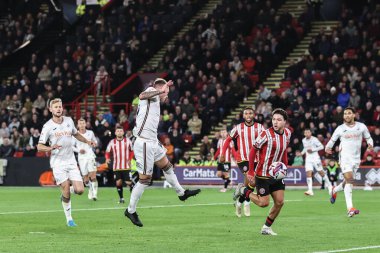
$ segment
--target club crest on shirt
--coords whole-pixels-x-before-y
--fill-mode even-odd
[[[265,192],[265,188],[260,188],[259,191],[260,194],[264,194]]]

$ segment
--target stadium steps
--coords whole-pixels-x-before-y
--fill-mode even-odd
[[[177,40],[192,28],[197,20],[203,16],[210,14],[216,9],[217,5],[221,4],[223,0],[209,0],[197,13],[196,15],[195,15],[183,26],[179,32],[173,36],[167,44],[163,47],[142,66],[138,71],[139,72],[143,72],[149,67],[153,68],[157,68],[163,57],[165,53],[169,47],[173,47],[176,40]]]
[[[110,111],[109,106],[105,105],[104,106],[103,97],[101,96],[97,96],[96,99],[95,98],[94,95],[88,95],[87,98],[87,104],[88,102],[87,108],[83,100],[82,103],[80,105],[80,111],[83,112],[87,111],[88,110],[93,111],[94,109],[93,107],[94,103],[95,100],[97,101],[95,103],[96,105],[97,114],[103,114]],[[111,97],[110,95],[106,95],[105,98],[105,103],[111,103]]]
[[[302,0],[289,0],[291,1],[287,1],[278,9],[277,14],[282,14],[288,12],[294,17],[299,17],[307,8],[307,6],[306,1]]]
[[[290,64],[290,60],[293,59],[297,60],[302,58],[303,55],[308,54],[308,47],[314,35],[316,35],[323,30],[327,34],[331,34],[334,28],[338,27],[341,23],[338,21],[319,21],[315,22],[312,22],[310,31],[299,43],[292,51],[289,55],[272,73],[263,83],[268,89],[275,89],[279,88],[284,76],[286,69]],[[217,126],[213,127],[208,136],[210,140],[213,138],[216,132],[224,128],[231,123],[237,114],[240,114],[243,109],[248,106],[252,106],[254,109],[258,95],[255,91],[245,99],[239,106],[232,110],[230,114],[225,117]],[[200,153],[201,140],[189,151],[190,156],[194,156]],[[297,18],[299,16],[294,16]]]

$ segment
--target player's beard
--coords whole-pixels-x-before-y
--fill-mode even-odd
[[[350,125],[354,123],[354,119],[350,119],[348,120],[344,119],[344,121],[345,123]]]
[[[53,116],[57,118],[61,118],[62,116],[62,112],[58,113],[52,113]]]

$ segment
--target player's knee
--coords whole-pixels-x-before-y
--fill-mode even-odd
[[[168,162],[167,165],[162,168],[163,172],[166,174],[170,174],[174,173],[173,168],[173,164],[170,162]]]
[[[273,203],[277,206],[282,207],[284,204],[284,200],[283,199],[281,200],[277,200]]]
[[[82,188],[76,189],[74,189],[75,194],[80,195],[82,195],[84,191],[84,190],[83,186]]]
[[[149,186],[151,182],[151,177],[148,177],[143,179],[141,178],[139,179],[139,183],[145,185]]]
[[[264,208],[269,206],[269,201],[262,201],[258,203],[258,206]]]

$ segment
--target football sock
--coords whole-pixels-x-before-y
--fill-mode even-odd
[[[352,191],[353,185],[351,184],[346,183],[345,187],[344,188],[345,199],[346,201],[347,210],[349,210],[353,207],[352,200]]]
[[[229,178],[225,178],[224,187],[225,188],[229,187],[228,186],[231,181]]]
[[[311,177],[307,177],[307,181],[308,191],[312,192],[313,191],[312,186],[312,178]]]
[[[332,193],[335,193],[343,190],[343,183],[342,181],[339,185],[334,188],[334,192]]]
[[[169,170],[163,171],[163,173],[165,177],[167,182],[174,187],[175,190],[178,196],[183,196],[185,191],[181,185],[180,185],[176,176],[172,168],[167,169]]]
[[[242,205],[242,202],[238,201],[236,201],[236,205],[239,207],[243,206]],[[244,202],[244,201],[243,200],[243,202]]]
[[[137,204],[143,193],[146,187],[148,187],[148,185],[142,184],[139,181],[133,188],[130,199],[130,202],[128,207],[128,211],[129,213],[133,213],[136,212],[136,208]]]
[[[250,201],[245,200],[244,203],[245,206],[250,205]]]
[[[67,222],[70,220],[72,220],[71,211],[71,201],[72,200],[68,199],[68,202],[65,202],[63,198],[62,199],[62,207],[63,207]],[[67,199],[65,200],[67,201]]]
[[[268,216],[266,219],[265,226],[269,227],[273,224],[274,220],[272,219]]]
[[[331,183],[329,179],[328,178],[327,174],[325,174],[323,178],[323,179],[325,183],[325,187],[326,185],[327,189],[331,188]]]
[[[117,186],[117,191],[120,199],[124,198],[123,197],[123,187],[121,186]]]

